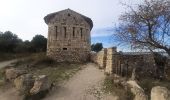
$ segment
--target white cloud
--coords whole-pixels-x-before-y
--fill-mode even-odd
[[[114,28],[112,27],[103,27],[105,28],[101,28],[93,29],[91,33],[91,36],[94,37],[108,36],[110,36],[114,34]]]
[[[89,17],[93,20],[94,26],[94,31],[100,28],[107,27],[113,27],[114,23],[116,23],[119,16],[124,10],[120,4],[119,5],[120,0],[0,0],[0,15],[1,13],[0,20],[0,31],[4,31],[9,30],[15,33],[20,37],[25,40],[28,39],[30,40],[35,34],[41,34],[45,36],[47,36],[47,26],[44,22],[43,18],[46,14],[58,11],[69,8]],[[136,1],[134,0],[125,0],[128,1]],[[95,34],[100,36],[100,31],[99,34]]]

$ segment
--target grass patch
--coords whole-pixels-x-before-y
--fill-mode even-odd
[[[15,67],[17,68],[24,69],[28,71],[28,73],[31,73],[35,75],[46,75],[48,76],[50,81],[54,83],[57,83],[68,79],[73,75],[79,70],[81,69],[82,64],[80,63],[58,63],[56,62],[52,59],[48,57],[47,57],[45,53],[39,53],[37,54],[32,54],[32,55],[28,57],[18,61],[17,63],[16,61]]]
[[[106,76],[106,77],[103,84],[103,91],[106,93],[111,93],[113,95],[117,95],[119,98],[119,100],[133,100],[133,96],[134,98],[133,94],[129,91],[131,90],[125,90],[123,86],[119,86],[114,84],[113,79],[111,76]]]
[[[31,53],[4,53],[0,52],[0,61],[12,60],[15,59],[25,57],[31,55]]]
[[[29,73],[32,73],[36,75],[41,75],[43,74],[48,76],[50,81],[54,83],[57,83],[62,81],[65,80],[69,79],[72,75],[74,75],[77,71],[81,69],[80,64],[72,64],[58,63],[59,64],[55,64],[50,66],[44,66],[40,65],[42,66],[37,65],[29,71],[31,72]]]
[[[51,84],[52,82],[54,87],[55,86],[59,85],[60,82],[61,84],[64,80],[68,80],[71,77],[78,71],[81,69],[83,64],[79,63],[58,63],[53,60],[52,59],[47,57],[45,53],[39,53],[37,54],[32,54],[28,57],[26,57],[24,58],[19,60],[13,64],[14,66],[12,67],[19,69],[25,70],[28,72],[26,73],[31,73],[36,76],[41,75],[47,75]],[[49,92],[47,91],[43,91],[35,95],[24,95],[23,94],[24,98],[23,100],[40,100]],[[0,88],[3,89],[5,87],[9,88],[8,87],[8,86],[4,80],[4,68],[2,69],[0,69]]]

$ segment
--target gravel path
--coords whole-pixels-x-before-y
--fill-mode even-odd
[[[52,94],[51,94],[44,99],[45,100],[117,100],[117,97],[114,97],[110,95],[105,95],[101,90],[101,84],[103,81],[105,77],[104,73],[103,71],[98,69],[96,65],[91,63],[87,63],[89,64],[85,65],[85,68],[77,73],[68,81],[62,86],[57,89],[57,91],[53,91]]]

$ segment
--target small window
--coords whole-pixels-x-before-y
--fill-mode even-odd
[[[70,13],[68,13],[68,16],[70,16]]]
[[[56,37],[57,39],[58,31],[58,27],[56,25],[55,28]]]
[[[66,27],[64,27],[64,38],[66,38],[66,34],[67,32]]]
[[[81,34],[81,39],[83,36],[83,28],[80,28]]]
[[[75,27],[73,27],[73,37],[75,37]]]
[[[67,50],[67,48],[63,48],[63,50]]]

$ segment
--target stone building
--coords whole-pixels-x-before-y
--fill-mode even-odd
[[[48,15],[44,17],[45,22],[48,26],[48,35],[47,52],[47,56],[48,56],[55,59],[56,61],[61,62],[65,61],[66,62],[83,62],[88,60],[90,56],[90,47],[91,45],[90,32],[93,26],[93,23],[91,19],[72,10],[68,9],[49,14]]]

